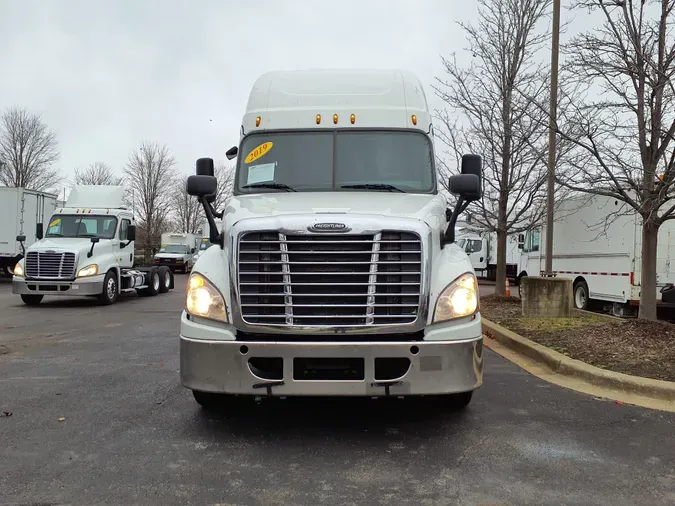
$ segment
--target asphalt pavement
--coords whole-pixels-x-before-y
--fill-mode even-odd
[[[215,415],[204,413],[178,381],[178,331],[185,276],[178,276],[177,290],[155,297],[125,297],[114,306],[99,307],[93,299],[46,299],[40,307],[25,307],[6,283],[0,285],[0,505],[190,504],[251,505],[563,505],[675,505],[675,415],[601,400],[550,385],[487,350],[485,381],[464,413],[454,413],[404,400],[263,400],[237,412]]]

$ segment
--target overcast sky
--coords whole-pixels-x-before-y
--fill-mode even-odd
[[[332,67],[406,68],[416,73],[424,83],[431,108],[442,106],[431,89],[434,77],[442,75],[441,55],[449,57],[454,50],[461,61],[470,61],[462,51],[467,44],[456,20],[471,21],[477,14],[477,0],[342,0],[334,2],[302,0],[42,0],[0,0],[0,109],[16,105],[42,115],[44,121],[57,132],[61,151],[59,166],[68,177],[74,169],[96,161],[105,161],[121,173],[128,155],[142,140],[165,142],[175,155],[179,172],[192,172],[195,158],[207,156],[224,161],[224,152],[238,141],[240,120],[253,82],[263,72],[273,69]]]

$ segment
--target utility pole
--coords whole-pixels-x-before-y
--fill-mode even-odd
[[[558,87],[558,72],[560,21],[561,0],[554,0],[553,5],[554,12],[553,17],[552,40],[551,67],[551,80],[550,103],[548,154],[547,194],[547,211],[546,234],[545,257],[545,276],[553,276],[553,268],[552,264],[553,252],[554,200],[555,164],[556,156],[556,135],[557,113]]]

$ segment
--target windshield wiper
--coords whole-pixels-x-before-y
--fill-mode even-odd
[[[386,190],[392,192],[400,192],[405,193],[404,190],[392,185],[388,184],[353,184],[349,185],[342,185],[341,188],[359,189],[380,190]]]
[[[47,233],[45,237],[63,237],[63,234],[55,233],[49,233],[48,235]]]
[[[278,189],[282,189],[288,191],[294,191],[292,192],[298,191],[293,188],[285,184],[281,183],[254,183],[243,186],[243,188],[263,188]]]

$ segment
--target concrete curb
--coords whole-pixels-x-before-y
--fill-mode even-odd
[[[660,401],[675,402],[675,382],[664,381],[634,376],[605,370],[566,356],[534,342],[482,317],[482,326],[483,332],[506,347],[539,363],[555,373],[579,379],[598,387],[619,392],[619,393],[636,395]]]

